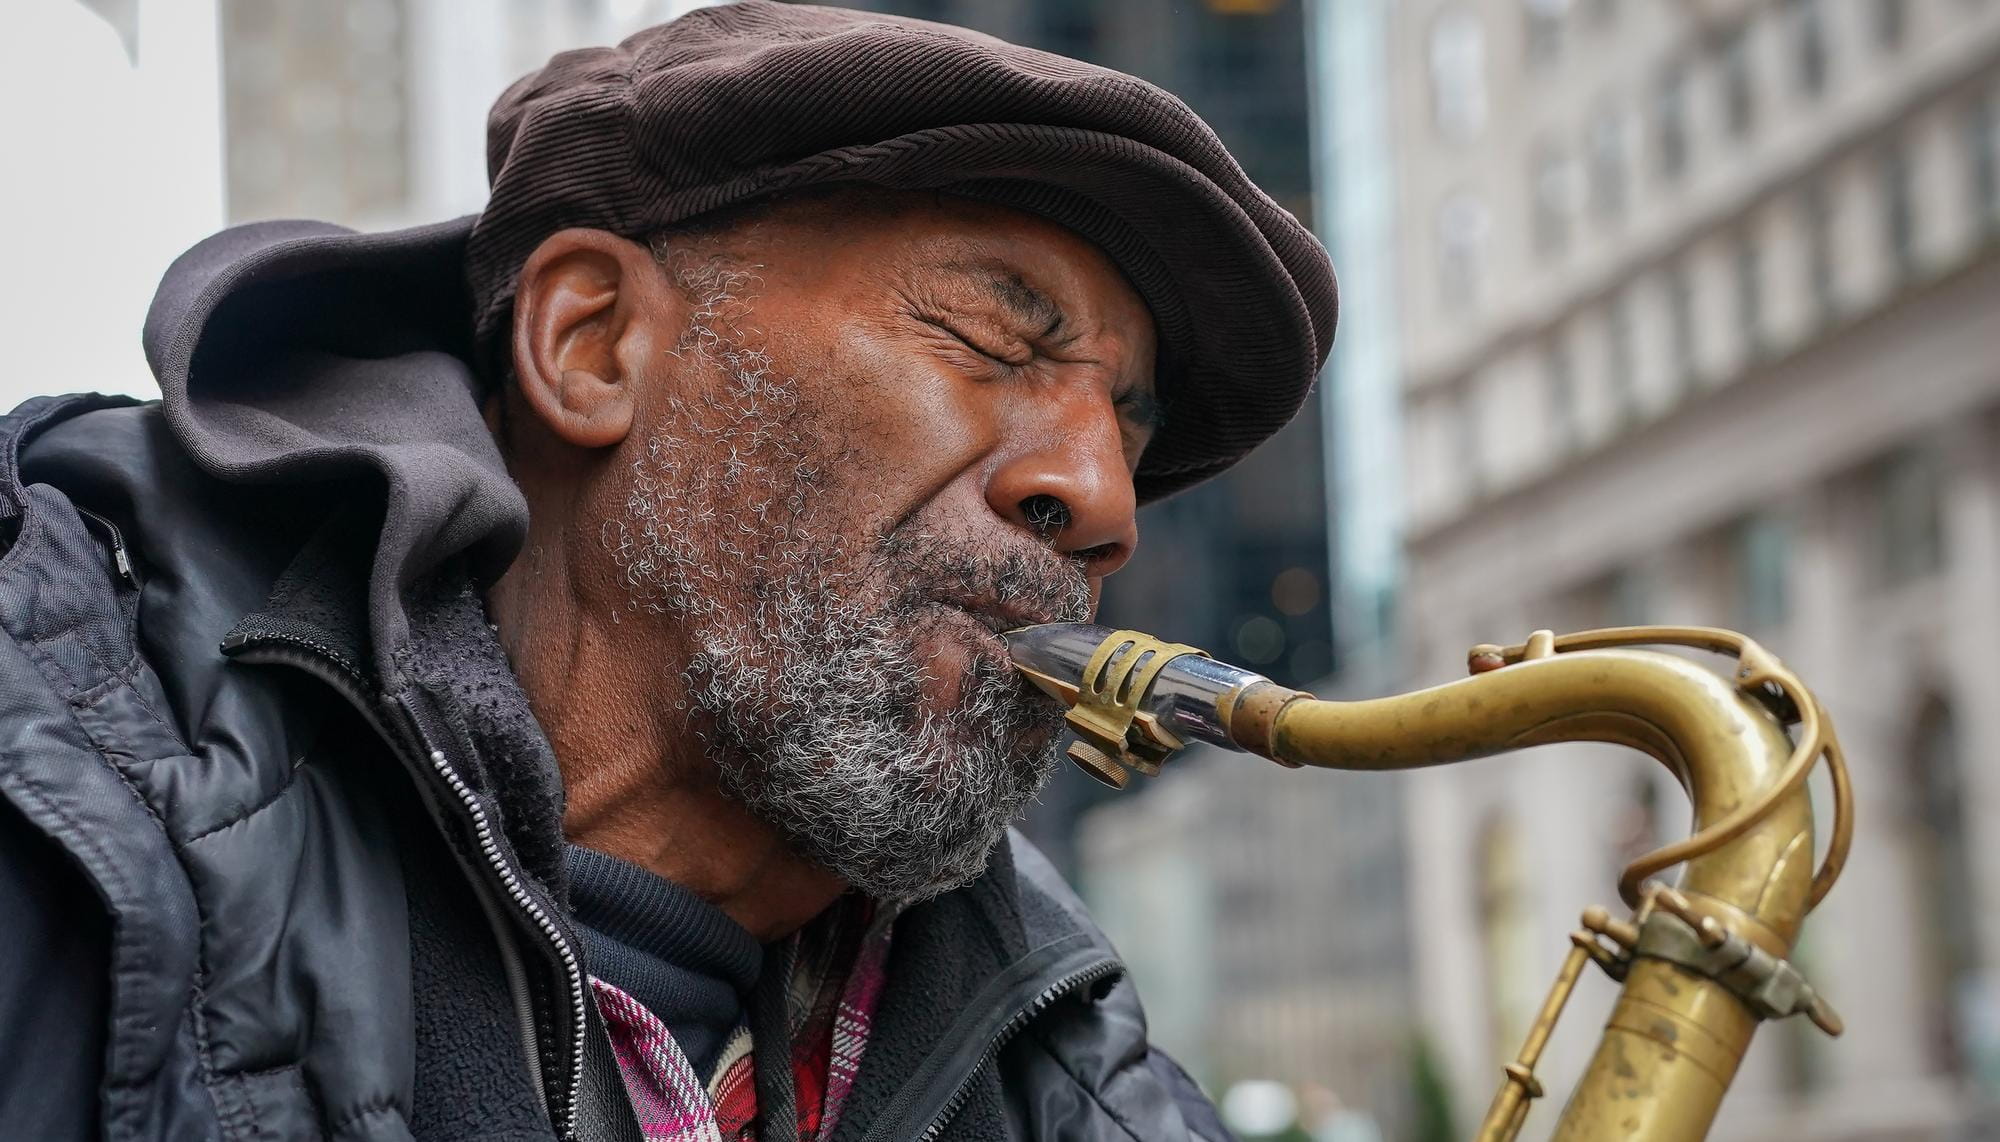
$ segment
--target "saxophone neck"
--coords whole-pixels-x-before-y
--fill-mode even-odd
[[[1676,863],[1690,862],[1685,887],[1755,918],[1774,947],[1790,942],[1811,896],[1815,902],[1838,869],[1823,869],[1820,883],[1810,878],[1811,814],[1803,795],[1803,775],[1822,747],[1816,740],[1793,747],[1782,723],[1805,714],[1815,735],[1819,721],[1813,701],[1775,658],[1744,637],[1717,630],[1648,628],[1555,637],[1541,631],[1519,647],[1475,647],[1473,676],[1412,693],[1352,702],[1322,701],[1184,645],[1092,624],[1047,624],[1008,633],[1009,655],[1027,679],[1071,709],[1068,721],[1081,740],[1071,755],[1096,776],[1122,786],[1128,768],[1149,774],[1184,745],[1197,741],[1258,754],[1287,765],[1389,771],[1453,763],[1532,746],[1572,741],[1600,741],[1636,748],[1669,768],[1689,794],[1703,846],[1670,846],[1652,866],[1634,865],[1619,887],[1629,904],[1637,901],[1641,880]],[[1728,679],[1683,656],[1633,647],[1644,642],[1667,642],[1735,654],[1741,666]],[[1772,845],[1806,852],[1776,869],[1736,874],[1734,855]]]

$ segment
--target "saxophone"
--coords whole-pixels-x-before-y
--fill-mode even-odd
[[[1558,636],[1538,630],[1521,645],[1473,647],[1468,678],[1407,694],[1355,702],[1323,701],[1209,657],[1193,647],[1087,624],[1048,624],[1008,633],[1010,658],[1027,679],[1070,707],[1071,758],[1099,780],[1123,788],[1131,771],[1153,776],[1174,752],[1193,740],[1255,753],[1288,766],[1392,770],[1451,763],[1554,742],[1603,741],[1641,750],[1669,768],[1693,802],[1694,834],[1631,862],[1619,879],[1624,918],[1601,906],[1585,909],[1562,967],[1475,1136],[1482,1142],[1514,1139],[1542,1086],[1534,1070],[1561,1010],[1587,965],[1594,963],[1622,987],[1604,1033],[1552,1136],[1562,1142],[1611,1139],[1688,1142],[1704,1138],[1759,1022],[1801,1013],[1829,1035],[1841,1033],[1841,1019],[1788,960],[1805,915],[1825,897],[1845,862],[1853,831],[1851,791],[1835,728],[1815,698],[1777,658],[1740,633],[1707,628],[1631,627]],[[1823,760],[1830,776],[1832,823],[1825,855],[1814,868],[1814,824],[1806,777]],[[1686,656],[1647,646],[1691,648],[1735,659],[1727,677]],[[1683,871],[1671,887],[1657,876],[1676,865]]]

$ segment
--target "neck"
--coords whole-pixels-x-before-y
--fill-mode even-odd
[[[677,702],[685,707],[685,684],[671,664],[686,657],[656,640],[634,647],[651,623],[608,621],[617,603],[575,581],[558,537],[532,534],[524,554],[490,593],[489,606],[532,709],[557,754],[566,792],[565,831],[571,842],[623,859],[679,884],[719,907],[764,943],[787,936],[825,909],[846,888],[838,877],[795,856],[776,832],[721,792],[716,768]]]

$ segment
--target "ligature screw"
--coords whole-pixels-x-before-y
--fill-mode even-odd
[[[1067,749],[1068,757],[1097,780],[1113,788],[1124,789],[1129,779],[1127,771],[1118,761],[1096,746],[1085,741],[1075,741]]]

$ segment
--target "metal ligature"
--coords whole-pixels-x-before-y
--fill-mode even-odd
[[[1534,1070],[1562,1008],[1587,965],[1594,963],[1622,987],[1601,1039],[1552,1136],[1561,1141],[1691,1142],[1704,1138],[1760,1021],[1802,1014],[1831,1036],[1842,1032],[1840,1018],[1788,960],[1806,914],[1826,896],[1845,863],[1853,832],[1851,788],[1834,727],[1816,699],[1777,658],[1743,635],[1709,628],[1631,627],[1558,636],[1538,630],[1521,645],[1473,647],[1470,677],[1416,692],[1364,701],[1325,701],[1149,635],[1083,624],[1049,624],[1008,633],[1011,659],[1036,686],[1071,706],[1072,758],[1098,779],[1122,788],[1132,772],[1154,775],[1175,751],[1194,741],[1255,753],[1285,765],[1394,771],[1455,762],[1556,742],[1593,741],[1629,746],[1653,757],[1673,772],[1694,805],[1694,834],[1631,862],[1618,882],[1627,917],[1597,906],[1585,910],[1560,971],[1475,1136],[1482,1142],[1515,1138],[1542,1085]],[[1831,837],[1815,870],[1813,810],[1805,779],[1823,759],[1830,778]],[[1646,647],[1697,649],[1734,659],[1727,677],[1684,655]],[[1678,865],[1682,873],[1672,886],[1657,877]]]

